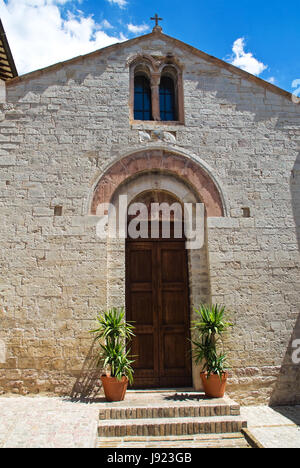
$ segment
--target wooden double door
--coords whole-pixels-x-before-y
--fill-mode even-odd
[[[189,303],[187,257],[184,240],[134,240],[128,240],[126,244],[126,320],[134,322],[136,336],[131,343],[131,354],[135,356],[134,371],[134,388],[155,388],[188,387],[192,385],[191,370]]]

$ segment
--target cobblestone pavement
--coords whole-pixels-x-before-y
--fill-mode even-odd
[[[223,434],[211,435],[171,437],[162,439],[148,438],[148,440],[121,440],[97,439],[97,427],[99,419],[99,408],[103,406],[103,402],[99,401],[94,403],[75,402],[65,398],[51,397],[44,397],[1,396],[0,401],[0,448],[75,448],[114,447],[118,446],[135,447],[143,446],[160,448],[209,447],[247,447],[248,445],[240,434]],[[268,448],[300,448],[300,406],[270,408],[266,406],[253,406],[251,407],[241,407],[241,413],[248,421],[248,429],[261,445]]]
[[[48,397],[0,397],[0,448],[88,448],[95,447],[97,430],[99,409],[96,404],[90,404],[74,402],[69,401],[62,398]]]
[[[283,406],[271,408],[267,406],[257,406],[241,407],[241,415],[248,421],[248,430],[264,448],[300,448],[300,405],[295,406]]]

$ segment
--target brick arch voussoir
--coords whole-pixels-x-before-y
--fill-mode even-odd
[[[126,157],[112,165],[103,175],[100,179],[95,188],[91,205],[91,214],[96,215],[98,204],[109,203],[116,189],[122,183],[128,178],[139,174],[146,171],[163,170],[173,173],[183,179],[193,187],[198,194],[201,201],[205,204],[207,217],[220,217],[224,216],[224,210],[221,196],[216,185],[208,173],[200,166],[195,162],[181,155],[176,154],[159,150],[152,150],[136,153]]]

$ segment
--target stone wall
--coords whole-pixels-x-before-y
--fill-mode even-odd
[[[201,292],[194,283],[192,303],[210,299],[228,306],[235,328],[226,340],[232,366],[229,394],[245,404],[267,402],[300,402],[299,365],[292,367],[291,354],[292,339],[300,336],[299,231],[300,227],[299,186],[300,163],[299,142],[300,107],[275,89],[210,61],[163,35],[152,35],[114,47],[7,82],[6,101],[0,105],[0,205],[3,222],[0,239],[1,251],[0,310],[0,391],[24,393],[46,392],[66,394],[89,387],[89,380],[94,379],[93,364],[94,349],[88,332],[98,311],[112,303],[124,305],[124,265],[121,245],[97,239],[95,227],[97,217],[88,215],[95,186],[108,167],[128,154],[155,149],[181,154],[211,171],[212,177],[219,182],[225,207],[225,218],[207,218],[207,244],[205,252],[199,253],[200,271],[207,285]],[[156,123],[129,123],[129,78],[128,59],[141,52],[158,56],[173,53],[183,66],[185,125],[167,125]]]

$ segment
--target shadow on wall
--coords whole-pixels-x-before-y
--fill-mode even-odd
[[[253,122],[264,122],[269,120],[271,115],[278,118],[280,113],[270,109],[264,111],[263,107],[266,98],[266,88],[263,83],[260,85],[253,83],[251,89],[249,79],[240,77],[234,74],[229,77],[216,69],[215,71],[203,73],[201,77],[197,76],[189,76],[188,79],[196,83],[196,89],[202,92],[204,97],[208,94],[214,95],[217,99],[216,102],[220,102],[220,113],[225,118],[232,109],[238,112],[249,112],[253,114]],[[278,99],[289,99],[280,92],[279,92]],[[253,90],[255,90],[253,99]],[[249,98],[252,93],[252,99]],[[272,94],[272,91],[267,91]],[[246,97],[248,92],[248,98]]]
[[[300,280],[299,275],[295,277],[297,282],[295,285],[294,293],[289,295],[289,302],[291,312],[289,316],[290,320],[295,321],[295,325],[292,333],[289,342],[273,392],[270,401],[270,405],[299,404],[300,402],[300,363],[293,362],[293,356],[297,348],[293,344],[295,340],[300,340],[300,297],[299,286]],[[300,252],[300,153],[298,153],[290,178],[290,186],[293,214],[296,232],[298,248],[298,252]],[[294,268],[299,269],[299,264],[298,257],[296,257],[296,264]],[[297,352],[298,360],[300,357],[300,352]]]
[[[70,395],[71,399],[76,400],[87,401],[91,400],[94,402],[98,400],[102,400],[100,395],[101,385],[102,385],[100,380],[101,370],[97,365],[97,361],[100,356],[95,352],[94,348],[96,341],[96,339],[92,344],[86,357],[82,368],[77,378]]]
[[[293,214],[296,228],[296,232],[298,244],[298,249],[300,252],[300,152],[299,152],[294,165],[291,176],[290,183],[292,202]]]

